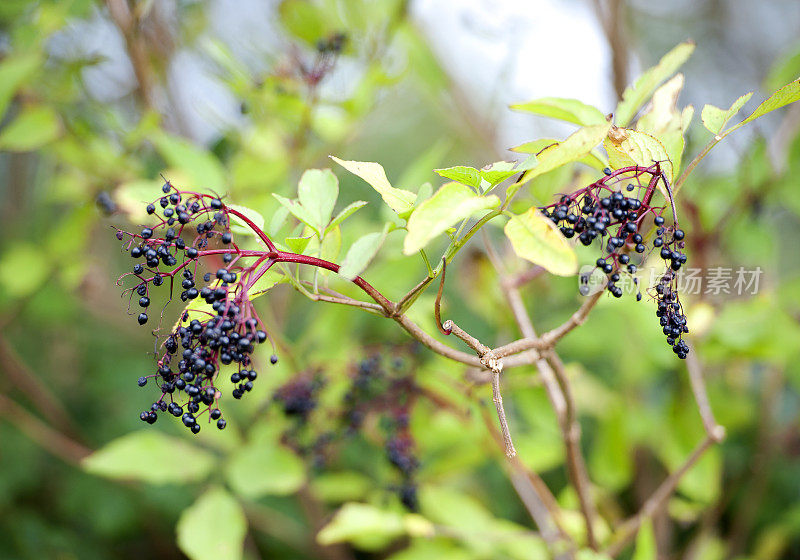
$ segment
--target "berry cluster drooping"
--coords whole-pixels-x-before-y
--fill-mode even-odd
[[[419,466],[419,462],[415,455],[415,444],[409,425],[410,412],[417,399],[418,390],[405,359],[396,357],[389,366],[385,367],[379,354],[375,354],[359,363],[353,376],[351,386],[344,398],[344,418],[348,431],[353,432],[360,428],[366,416],[371,413],[380,414],[382,420],[381,425],[386,430],[385,451],[390,464],[398,471],[401,480],[396,489],[401,502],[407,509],[414,511],[418,508],[416,483],[414,476]]]
[[[666,271],[659,285],[662,291],[668,290],[670,301],[664,301],[659,291],[659,314],[668,342],[678,357],[685,358],[689,351],[688,345],[680,338],[688,331],[683,313],[663,310],[660,305],[680,306],[676,289],[676,272],[688,261],[683,251],[685,233],[677,226],[670,188],[658,162],[649,167],[634,166],[613,170],[605,169],[603,178],[570,194],[562,195],[557,203],[541,208],[545,215],[553,221],[567,238],[576,237],[582,245],[589,246],[599,241],[601,256],[595,261],[595,268],[606,276],[605,288],[615,297],[621,297],[624,289],[619,285],[625,275],[631,278],[636,289],[637,302],[642,298],[638,277],[634,276],[647,253],[657,250],[665,263]],[[669,226],[665,225],[664,213],[667,206],[654,206],[651,201],[658,187],[665,193],[671,205],[674,222]],[[631,258],[637,254],[641,255],[637,265]],[[655,227],[655,235],[649,235]],[[666,278],[667,288],[663,287]]]
[[[281,442],[300,456],[308,460],[313,468],[321,469],[329,462],[329,446],[334,439],[333,431],[315,432],[310,419],[313,411],[317,409],[321,391],[326,384],[325,378],[319,372],[312,374],[304,373],[299,374],[276,390],[273,394],[273,401],[280,406],[282,413],[293,421],[281,436]]]
[[[227,425],[217,404],[222,392],[219,386],[220,366],[237,364],[230,378],[235,387],[231,392],[237,400],[252,389],[257,373],[252,367],[251,355],[256,345],[266,342],[270,337],[262,327],[248,294],[254,283],[273,263],[258,252],[242,251],[233,240],[229,218],[240,213],[225,204],[219,197],[179,190],[166,181],[162,189],[164,196],[146,205],[146,213],[157,222],[135,234],[118,230],[117,237],[136,262],[131,272],[120,277],[118,284],[125,278],[134,277],[138,283],[124,292],[137,297],[141,311],[136,318],[142,326],[149,321],[148,311],[151,305],[151,290],[169,284],[169,302],[179,281],[181,301],[190,303],[177,323],[162,341],[158,352],[156,373],[138,378],[138,384],[145,387],[151,379],[162,394],[148,411],[141,412],[141,419],[151,424],[157,420],[159,412],[167,412],[181,419],[184,425],[194,433],[200,432],[199,418],[204,414],[222,430]],[[201,258],[220,259],[223,265],[213,275],[208,271],[199,279],[198,265]],[[262,255],[252,266],[240,265],[240,259]],[[278,360],[273,353],[272,364]],[[188,243],[184,237],[193,237]]]

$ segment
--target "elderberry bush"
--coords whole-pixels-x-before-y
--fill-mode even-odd
[[[156,372],[139,378],[138,386],[155,385],[161,396],[140,415],[140,419],[152,425],[164,411],[178,418],[194,434],[201,430],[201,422],[214,423],[220,431],[227,425],[218,404],[223,392],[219,385],[222,366],[235,365],[229,379],[235,386],[230,395],[239,399],[252,389],[257,376],[251,357],[256,347],[270,340],[249,298],[248,291],[267,267],[243,266],[240,260],[249,256],[236,245],[230,227],[232,210],[219,197],[178,190],[168,181],[162,186],[163,196],[146,205],[146,213],[153,217],[154,224],[134,233],[118,230],[116,235],[135,262],[130,272],[121,276],[118,284],[132,277],[137,283],[123,291],[142,308],[137,317],[138,324],[145,325],[150,320],[151,290],[165,288],[170,302],[178,288],[180,301],[191,303],[165,337],[157,337]],[[201,259],[220,259],[223,265],[213,273],[200,271]],[[277,356],[273,354],[270,361],[276,364]]]
[[[636,301],[642,300],[638,277],[634,276],[641,264],[650,253],[657,250],[666,267],[665,272],[654,289],[658,303],[658,316],[668,343],[679,358],[685,359],[690,349],[681,336],[689,331],[677,291],[677,278],[675,274],[688,260],[683,250],[685,233],[678,226],[674,205],[670,206],[673,218],[673,223],[667,226],[664,214],[668,207],[653,205],[653,199],[657,189],[661,189],[672,203],[670,187],[657,161],[651,167],[633,166],[615,170],[605,169],[603,178],[570,194],[561,195],[558,202],[540,208],[559,228],[566,238],[576,238],[584,246],[598,246],[600,253],[593,268],[606,276],[605,289],[616,298],[623,296],[623,289],[619,284],[624,274],[630,277],[636,289]]]

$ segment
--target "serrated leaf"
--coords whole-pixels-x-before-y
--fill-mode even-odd
[[[267,495],[286,495],[296,492],[305,482],[305,470],[302,460],[289,450],[273,441],[264,441],[260,438],[240,448],[231,456],[225,472],[227,481],[231,489],[238,494],[251,499]]]
[[[384,169],[380,164],[371,162],[362,162],[342,160],[334,156],[330,156],[331,159],[352,173],[360,177],[381,195],[385,203],[401,217],[412,210],[416,195],[409,191],[392,187],[387,178]]]
[[[311,225],[321,236],[324,232],[331,219],[339,191],[337,178],[330,169],[309,169],[303,173],[298,185],[298,201],[303,207],[312,221]]]
[[[614,127],[604,141],[604,146],[608,154],[611,167],[615,169],[633,165],[638,165],[648,167],[657,162],[662,162],[662,169],[671,185],[673,173],[673,165],[665,148],[659,140],[651,135],[630,129]],[[669,197],[667,193],[662,191],[665,197]],[[661,181],[658,185],[661,189]]]
[[[469,166],[456,166],[452,167],[434,170],[437,174],[445,178],[450,179],[459,183],[476,188],[476,189],[480,187],[481,177],[477,169]]]
[[[523,184],[540,175],[567,164],[581,159],[591,152],[593,148],[602,142],[611,127],[610,122],[581,128],[561,142],[546,147],[536,155],[538,162],[533,168],[526,172],[520,181],[509,187],[506,197],[511,198]]]
[[[525,103],[511,105],[512,109],[528,112],[577,124],[583,126],[601,124],[606,121],[605,115],[598,108],[586,104],[576,99],[552,97],[545,97]]]
[[[216,464],[215,458],[208,452],[179,439],[174,438],[157,431],[143,430],[125,435],[112,441],[82,460],[82,467],[89,473],[115,479],[137,480],[155,484],[194,482],[205,478]]]
[[[327,227],[326,231],[342,223],[342,222],[361,208],[369,203],[365,201],[357,201],[352,203],[343,209],[331,222]]]
[[[228,207],[239,212],[245,216],[256,225],[259,229],[264,230],[265,220],[263,216],[257,211],[247,207],[233,204],[227,204]],[[256,235],[256,233],[240,218],[234,215],[230,215],[231,219],[231,230],[235,233],[250,235]]]
[[[317,542],[323,545],[328,545],[343,542],[352,542],[361,548],[368,550],[379,550],[391,541],[405,533],[405,529],[402,515],[395,512],[382,510],[372,505],[360,503],[348,503],[340,508],[329,523],[321,529],[317,535]]]
[[[409,218],[407,226],[408,231],[404,243],[404,254],[409,255],[415,253],[421,249],[432,239],[457,222],[470,216],[476,211],[495,207],[500,203],[499,198],[493,195],[485,196],[478,195],[468,187],[459,183],[446,183],[429,199],[416,208]]]
[[[678,45],[662,57],[657,65],[644,72],[632,85],[627,87],[623,93],[623,97],[617,106],[615,113],[615,121],[617,126],[623,127],[629,124],[638,111],[647,101],[658,86],[673,74],[691,55],[695,48],[695,44],[689,41]]]
[[[375,232],[367,234],[355,241],[348,251],[341,264],[338,274],[348,280],[352,280],[362,273],[376,255],[384,241],[388,228],[385,226],[381,232]]]
[[[41,55],[37,53],[33,54],[11,55],[6,57],[0,64],[0,119],[4,116],[10,102],[17,90],[29,80],[34,75],[41,65],[42,59]]]
[[[297,201],[288,199],[276,193],[272,193],[273,197],[295,217],[314,231],[319,235],[319,233],[314,225],[315,221],[314,216],[309,213],[307,209]]]
[[[244,540],[247,530],[247,520],[241,506],[228,492],[215,486],[204,493],[193,504],[183,511],[178,521],[176,529],[178,547],[192,560],[238,560],[242,558]]]
[[[25,109],[0,131],[0,150],[19,152],[36,150],[56,139],[61,131],[61,124],[58,116],[53,108],[41,106]]]
[[[170,135],[162,132],[148,137],[155,146],[157,150],[170,167],[178,168],[189,176],[195,190],[201,186],[205,189],[223,191],[226,184],[225,169],[217,157],[207,149],[193,144],[185,139]]]
[[[739,126],[755,120],[757,118],[800,99],[800,77],[779,89],[761,103]]]
[[[536,208],[532,207],[524,214],[512,216],[504,229],[506,235],[510,241],[515,252],[518,256],[544,268],[553,274],[564,276],[568,276],[576,274],[578,267],[578,260],[575,251],[556,225]]]
[[[703,108],[701,114],[701,119],[706,129],[716,135],[720,133],[729,121],[744,105],[752,96],[754,92],[750,92],[736,99],[728,109],[722,109],[707,103]]]
[[[652,519],[648,518],[642,524],[636,537],[634,553],[631,560],[657,560],[658,556],[657,546],[654,533]]]

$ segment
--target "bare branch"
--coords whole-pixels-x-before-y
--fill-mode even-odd
[[[634,516],[623,523],[617,531],[617,535],[606,551],[611,557],[618,555],[636,535],[643,522],[661,508],[669,497],[674,492],[682,478],[697,462],[712,445],[724,439],[725,431],[723,427],[717,426],[713,433],[706,436],[682,465],[678,469],[668,476]]]
[[[720,431],[720,427],[715,420],[708,398],[701,365],[695,351],[687,356],[686,362],[690,383],[703,423],[706,433],[710,437],[716,434],[724,434],[724,430]]]
[[[68,463],[77,464],[84,458],[90,454],[91,450],[87,448],[49,426],[5,395],[0,394],[0,416],[5,416],[8,421],[16,426],[44,449]]]

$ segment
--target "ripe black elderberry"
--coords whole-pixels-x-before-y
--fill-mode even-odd
[[[683,252],[685,233],[675,223],[667,227],[663,214],[666,208],[652,205],[652,198],[660,182],[664,192],[671,192],[658,162],[649,167],[635,166],[613,170],[609,168],[603,169],[604,177],[585,187],[567,195],[561,195],[557,202],[539,209],[558,226],[565,237],[570,238],[577,234],[579,243],[590,247],[598,238],[602,256],[596,260],[596,268],[607,276],[605,288],[615,297],[620,298],[624,292],[618,284],[624,275],[632,277],[638,268],[631,262],[631,251],[641,255],[647,251],[646,239],[653,225],[657,228],[651,242],[653,249],[660,249],[659,255],[664,260],[666,271],[662,278],[675,301],[670,304],[678,306],[674,272],[679,270],[688,260]],[[689,350],[688,345],[680,339],[681,332],[677,332],[679,322],[681,330],[686,328],[684,314],[673,311],[667,314],[670,331],[665,333],[679,358],[685,358]],[[633,278],[637,301],[642,299],[637,278]],[[623,194],[623,189],[631,195]]]
[[[157,357],[156,374],[139,378],[139,386],[145,386],[150,377],[161,392],[161,398],[140,417],[152,425],[160,411],[179,418],[194,434],[200,430],[200,420],[215,421],[218,429],[225,429],[226,423],[218,404],[223,391],[217,386],[221,365],[236,364],[238,384],[231,392],[237,399],[253,389],[257,374],[252,367],[251,356],[257,345],[272,341],[261,325],[247,293],[249,287],[242,279],[245,268],[231,257],[215,278],[204,274],[205,286],[197,286],[199,263],[205,253],[223,253],[209,247],[209,239],[219,239],[218,246],[226,246],[225,255],[241,254],[230,230],[230,213],[235,211],[225,205],[220,198],[189,191],[179,191],[167,181],[162,188],[164,196],[146,205],[144,210],[155,219],[154,225],[142,228],[139,233],[117,231],[117,237],[137,262],[132,270],[138,284],[124,291],[139,295],[138,305],[146,310],[152,304],[150,288],[168,285],[170,300],[176,287],[183,290],[179,296],[184,301],[201,299],[208,307],[184,312],[177,324],[161,343],[161,351]],[[143,325],[148,321],[148,315],[142,311],[136,320]],[[163,218],[155,211],[158,204],[163,210]],[[271,362],[276,363],[277,357],[272,355]]]

